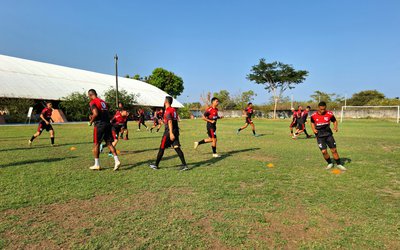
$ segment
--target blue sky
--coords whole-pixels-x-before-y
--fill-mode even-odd
[[[276,60],[291,64],[297,69],[304,69],[310,72],[306,81],[293,90],[287,91],[285,95],[294,95],[296,100],[307,100],[315,90],[346,95],[365,89],[377,89],[389,97],[400,96],[400,1],[316,1],[251,1],[228,0],[210,1],[169,0],[149,1],[46,1],[2,0],[0,6],[0,54],[19,57],[110,74],[114,74],[113,55],[118,52],[120,75],[131,74],[149,75],[154,68],[163,67],[183,77],[186,91],[178,98],[182,101],[198,101],[200,93],[225,89],[234,94],[251,89],[258,93],[255,103],[265,103],[270,96],[262,87],[245,80],[250,68],[263,57],[270,61]]]

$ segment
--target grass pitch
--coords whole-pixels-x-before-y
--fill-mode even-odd
[[[45,132],[34,143],[32,149],[26,145],[37,126],[0,126],[0,248],[73,248],[84,249],[103,248],[169,249],[288,248],[377,248],[400,249],[400,126],[392,122],[371,120],[347,121],[339,126],[339,133],[335,134],[339,152],[348,170],[344,174],[323,170],[326,165],[314,139],[289,139],[289,121],[255,120],[257,132],[263,136],[253,138],[250,127],[236,136],[236,129],[243,124],[243,119],[226,119],[218,122],[218,151],[223,157],[212,160],[210,144],[201,145],[197,151],[193,150],[193,141],[206,137],[205,123],[199,120],[185,120],[180,123],[182,148],[192,171],[178,172],[179,159],[173,150],[167,150],[158,172],[147,167],[155,160],[162,133],[136,132],[136,124],[130,123],[130,141],[121,141],[118,146],[122,166],[120,171],[112,172],[113,159],[102,153],[101,164],[107,169],[100,171],[91,171],[87,168],[93,164],[92,149],[92,128],[84,124],[54,125],[58,147],[50,147],[49,134]]]

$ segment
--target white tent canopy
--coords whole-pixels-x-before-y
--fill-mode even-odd
[[[115,87],[115,76],[88,71],[51,64],[23,59],[2,55],[0,55],[0,97],[20,98],[54,100],[61,100],[65,97],[74,92],[78,92],[83,93],[90,89],[95,89],[100,96],[111,87]],[[123,89],[137,96],[137,105],[155,107],[162,107],[165,98],[168,94],[154,86],[144,82],[128,78],[118,77],[119,90]],[[184,106],[179,102],[175,100],[172,106],[179,108]]]

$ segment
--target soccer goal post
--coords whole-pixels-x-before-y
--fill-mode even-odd
[[[342,105],[340,122],[342,123],[345,117],[346,118],[365,118],[386,119],[396,119],[396,123],[400,123],[400,106],[343,106]]]

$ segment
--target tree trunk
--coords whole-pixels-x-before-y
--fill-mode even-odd
[[[273,118],[276,119],[276,113],[277,109],[278,99],[277,97],[274,97],[274,113]]]

